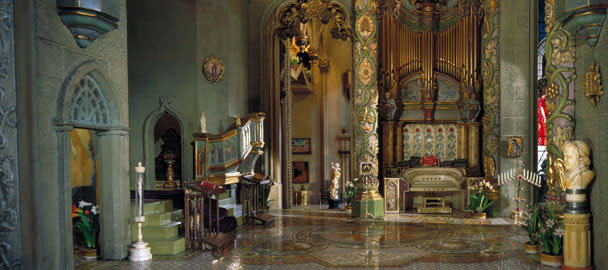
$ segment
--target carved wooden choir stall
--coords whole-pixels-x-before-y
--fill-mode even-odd
[[[231,197],[230,185],[244,183],[243,186],[253,185],[257,188],[262,181],[253,181],[254,169],[257,160],[263,153],[264,142],[263,135],[263,129],[264,113],[255,113],[249,115],[245,123],[241,125],[241,118],[237,116],[234,129],[219,135],[213,135],[206,133],[193,133],[194,141],[195,181],[185,185],[185,224],[186,244],[187,248],[202,248],[209,247],[218,252],[233,244],[235,236],[232,232],[236,226],[236,218],[228,216],[226,209],[220,207],[220,201],[221,195],[227,193]],[[252,217],[259,213],[257,197],[257,193],[249,191],[247,187],[241,187],[241,203],[244,207],[244,218]],[[273,217],[266,215],[263,220],[270,223]]]
[[[379,75],[381,126],[382,141],[381,146],[382,173],[384,177],[399,179],[399,184],[393,183],[387,200],[394,209],[417,208],[418,212],[449,213],[452,208],[464,209],[467,200],[466,191],[470,177],[482,176],[480,168],[480,127],[479,116],[481,109],[480,43],[480,25],[479,7],[472,4],[452,12],[444,12],[438,17],[429,16],[428,21],[415,21],[407,24],[407,19],[397,19],[387,14],[381,17],[379,24],[380,37],[379,54],[380,69]],[[427,10],[404,10],[404,12],[419,12],[411,18],[424,18]]]

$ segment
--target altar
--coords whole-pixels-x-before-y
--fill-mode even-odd
[[[382,17],[379,27],[381,47],[379,51],[379,74],[378,83],[382,98],[379,102],[381,143],[381,175],[384,179],[386,206],[393,206],[392,211],[404,211],[411,208],[421,213],[449,213],[454,209],[464,209],[467,205],[469,183],[483,175],[480,159],[481,153],[481,113],[482,89],[479,58],[480,48],[477,38],[479,34],[479,18],[468,12],[458,23],[452,24],[445,21],[444,30],[426,32],[411,28],[389,16]]]

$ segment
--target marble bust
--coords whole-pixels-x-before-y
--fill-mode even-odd
[[[589,169],[591,162],[589,157],[590,153],[590,150],[588,146],[584,141],[576,140],[572,141],[567,141],[562,145],[562,149],[564,156],[564,163],[566,172],[562,181],[564,181],[563,186],[567,189],[585,189],[593,179],[594,175],[593,171]]]
[[[339,180],[341,173],[340,163],[332,162],[331,165],[331,180],[329,190],[330,195],[330,199],[334,200],[338,200],[339,199],[338,190],[339,184]]]

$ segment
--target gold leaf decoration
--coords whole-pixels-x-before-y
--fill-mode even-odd
[[[370,61],[367,58],[363,60],[363,61],[360,65],[358,72],[358,75],[360,80],[363,84],[367,86],[373,77],[374,73],[374,70]]]
[[[357,22],[357,29],[361,37],[365,40],[366,40],[370,37],[374,30],[374,24],[372,20],[369,16],[365,15],[362,15]]]

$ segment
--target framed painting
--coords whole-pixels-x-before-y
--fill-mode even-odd
[[[207,168],[206,159],[207,149],[206,144],[206,140],[200,140],[198,139],[194,141],[195,151],[194,150],[195,158],[195,180],[202,180],[206,178],[207,174],[206,172]]]
[[[293,171],[293,184],[302,184],[309,183],[309,179],[308,162],[304,161],[295,161],[292,163]]]
[[[205,77],[208,81],[214,84],[222,80],[224,76],[224,67],[221,60],[216,57],[213,55],[209,57],[204,61],[202,70]]]
[[[311,154],[311,139],[309,138],[293,138],[292,141],[292,153],[295,154]]]
[[[507,157],[520,157],[523,152],[523,138],[520,136],[509,136],[507,139],[507,145],[508,143],[507,152]]]

